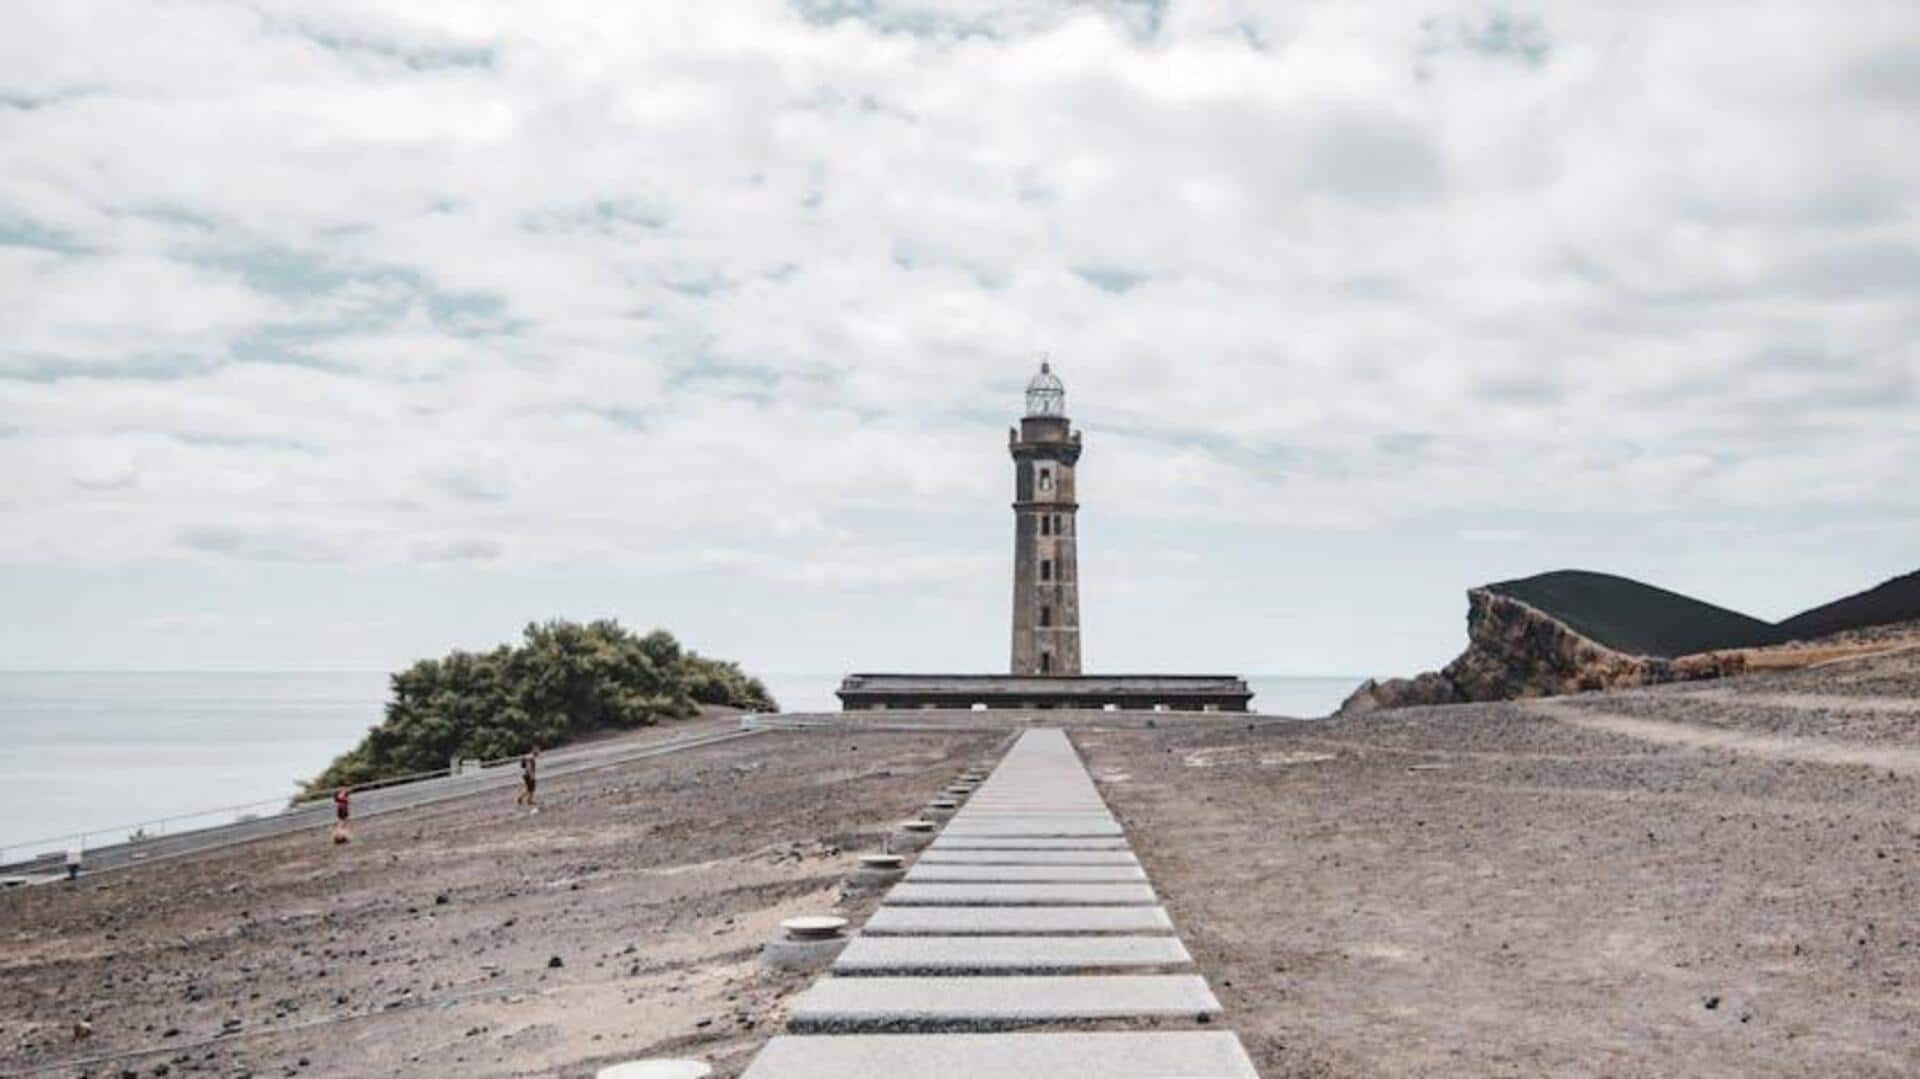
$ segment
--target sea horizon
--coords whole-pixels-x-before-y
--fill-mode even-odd
[[[185,827],[223,822],[243,812],[272,812],[292,797],[297,784],[355,745],[368,727],[380,722],[391,672],[363,669],[151,668],[0,668],[0,735],[15,751],[0,760],[0,855],[86,832],[88,846],[119,841],[137,825],[182,814],[203,815],[168,826]],[[1256,713],[1314,719],[1330,712],[1365,676],[1341,675],[1247,675]],[[775,672],[760,676],[785,712],[836,711],[839,673]]]

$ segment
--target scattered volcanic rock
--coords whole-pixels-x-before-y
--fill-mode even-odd
[[[1428,671],[1410,678],[1368,679],[1344,700],[1336,714],[1343,716],[1359,715],[1378,710],[1428,705],[1461,703],[1465,700],[1451,681],[1442,672]]]

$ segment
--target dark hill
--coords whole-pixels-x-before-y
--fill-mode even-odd
[[[1807,640],[1843,631],[1901,622],[1920,621],[1920,570],[1888,581],[1872,589],[1809,610],[1780,623],[1778,627],[1786,639]]]
[[[1515,599],[1550,616],[1600,645],[1626,654],[1669,658],[1707,651],[1765,645],[1782,640],[1780,631],[1766,622],[1626,578],[1587,571],[1565,570],[1485,586],[1488,590]]]
[[[1901,576],[1872,589],[1808,611],[1776,625],[1620,576],[1575,570],[1563,570],[1468,590],[1468,648],[1442,669],[1410,678],[1367,679],[1340,707],[1339,715],[1357,715],[1380,709],[1547,696],[1721,677],[1748,670],[1754,658],[1741,650],[1902,623],[1920,624],[1920,571]],[[1809,658],[1823,654],[1817,649],[1800,651]]]

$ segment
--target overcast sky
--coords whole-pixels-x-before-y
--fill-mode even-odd
[[[1615,571],[1773,619],[1920,565],[1920,8],[1909,2],[1612,4],[707,0],[697,3],[57,2],[0,8],[0,667],[375,668],[510,637],[530,618],[614,616],[769,672],[1005,667],[1013,538],[1005,434],[1040,352],[1050,352],[1084,436],[1081,554],[1087,668],[1365,674],[1434,667],[1461,647],[1466,587],[1563,566]]]

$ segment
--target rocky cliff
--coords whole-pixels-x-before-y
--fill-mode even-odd
[[[1774,624],[1624,577],[1582,570],[1560,570],[1475,588],[1469,591],[1469,648],[1443,669],[1404,679],[1368,680],[1343,703],[1340,714],[1357,714],[1385,708],[1545,696],[1723,676],[1755,667],[1775,668],[1797,666],[1913,635],[1902,630],[1920,625],[1920,571]]]
[[[1425,672],[1415,677],[1365,681],[1341,706],[1338,715],[1355,715],[1385,708],[1536,697],[1723,676],[1744,669],[1745,655],[1735,652],[1713,652],[1672,658],[1633,654],[1598,643],[1560,619],[1490,586],[1469,590],[1469,646],[1442,670]]]

